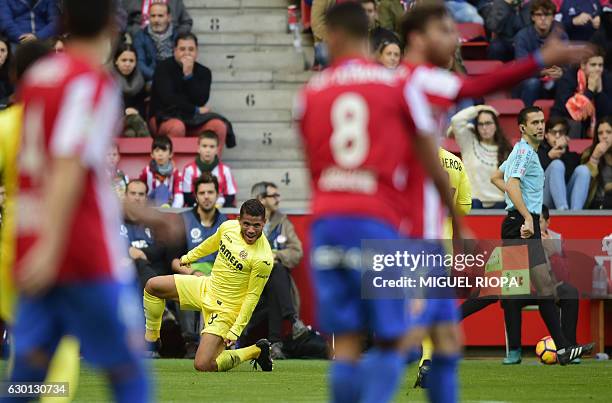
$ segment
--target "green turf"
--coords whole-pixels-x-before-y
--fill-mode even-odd
[[[304,361],[292,360],[275,362],[275,370],[271,373],[253,372],[247,363],[227,373],[196,373],[190,360],[153,360],[149,362],[154,370],[157,397],[160,402],[312,402],[325,401],[327,396],[326,373],[328,361]],[[612,390],[609,383],[612,378],[612,361],[604,362],[585,360],[582,364],[563,367],[557,366],[546,366],[536,363],[534,359],[527,359],[520,366],[504,367],[496,360],[464,360],[460,368],[461,402],[540,402],[547,401],[580,403],[585,402],[612,402]],[[104,402],[109,400],[105,379],[87,368],[82,369],[76,402]],[[410,388],[414,382],[415,368],[410,367],[395,401],[426,401],[423,391]],[[0,367],[4,367],[4,362],[0,362]]]

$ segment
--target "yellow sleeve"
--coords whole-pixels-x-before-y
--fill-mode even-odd
[[[225,226],[221,225],[214,234],[209,237],[196,247],[188,252],[187,254],[182,256],[180,260],[182,264],[187,264],[191,263],[196,262],[200,259],[217,251],[219,247],[221,233]]]
[[[462,169],[460,175],[460,180],[458,188],[456,190],[457,194],[456,201],[456,208],[458,213],[462,215],[467,215],[471,211],[472,201],[471,185],[467,174],[462,163]]]
[[[225,338],[232,340],[237,340],[248,323],[271,273],[273,261],[270,255],[270,260],[266,261],[262,260],[258,261],[253,268],[250,275],[248,287],[246,295],[241,306],[240,311],[235,322]]]

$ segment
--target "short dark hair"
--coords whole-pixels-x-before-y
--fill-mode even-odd
[[[400,26],[401,37],[405,42],[407,47],[409,44],[408,36],[413,32],[424,32],[430,21],[436,19],[442,19],[450,16],[448,11],[443,2],[439,1],[429,1],[427,2],[422,2],[417,4],[404,14]]]
[[[18,45],[15,51],[13,61],[13,67],[16,80],[19,81],[28,69],[30,67],[40,59],[50,54],[52,49],[46,41],[38,40],[33,40],[22,43]]]
[[[219,193],[219,185],[217,177],[213,175],[209,172],[203,172],[201,176],[196,180],[194,187],[194,196],[197,194],[199,186],[203,184],[207,184],[211,183],[215,185],[214,186],[216,193]]]
[[[519,125],[522,125],[526,124],[528,114],[533,113],[539,112],[543,112],[543,110],[538,106],[533,105],[535,106],[531,106],[523,108],[519,113],[517,120]]]
[[[377,4],[376,0],[361,0],[360,3],[362,4],[366,4],[370,3],[374,4],[375,8],[377,8]]]
[[[540,11],[548,12],[554,15],[557,10],[556,5],[551,1],[553,0],[533,0],[531,3],[530,8],[530,12],[532,16],[535,12]]]
[[[563,127],[566,133],[566,135],[569,135],[569,131],[570,129],[569,124],[566,118],[561,116],[553,116],[555,117],[550,117],[546,123],[546,131],[550,130],[557,125],[561,124]]]
[[[172,153],[173,149],[173,145],[171,140],[168,136],[164,135],[162,135],[154,137],[151,148],[152,152],[156,149],[168,150]]]
[[[63,8],[61,16],[61,24],[63,33],[68,33],[72,36],[87,38],[92,38],[97,36],[114,22],[115,8],[115,0],[96,0],[92,1],[74,0],[63,0]]]
[[[219,137],[216,132],[215,132],[211,130],[207,130],[203,132],[198,136],[198,145],[200,141],[204,139],[212,139],[216,141],[217,145],[219,145]]]
[[[354,1],[350,1],[334,5],[326,12],[325,21],[329,30],[338,30],[343,32],[356,39],[364,39],[368,38],[369,32],[369,23],[367,15],[360,4]]]
[[[542,209],[541,216],[546,220],[548,220],[550,218],[550,214],[549,209],[545,204],[542,205]]]
[[[182,32],[177,35],[174,42],[174,47],[176,48],[177,47],[180,40],[193,40],[197,48],[198,44],[198,40],[196,35],[190,32]]]
[[[138,59],[137,54],[135,49],[131,44],[127,43],[123,43],[118,46],[116,50],[113,58],[113,62],[116,62],[123,52],[130,52],[134,53],[136,61],[136,66],[138,65]],[[138,67],[135,67],[134,69],[135,71]],[[113,67],[116,69],[116,66]]]
[[[135,183],[139,183],[144,185],[146,190],[145,193],[146,194],[148,195],[149,192],[148,185],[146,182],[140,179],[133,179],[129,181],[126,186],[125,193],[127,194],[128,191],[130,186],[131,185]]]
[[[266,212],[265,208],[259,200],[255,199],[249,199],[243,203],[240,209],[240,217],[242,217],[246,214],[255,217],[260,217],[265,220],[265,216]]]

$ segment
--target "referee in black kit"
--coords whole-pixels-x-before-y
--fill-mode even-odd
[[[556,344],[558,361],[562,365],[567,365],[573,360],[591,352],[595,344],[579,345],[571,345],[562,332],[558,308],[555,304],[555,282],[549,270],[541,240],[539,218],[542,210],[544,183],[544,171],[538,158],[537,149],[544,138],[545,126],[544,112],[537,106],[524,108],[519,114],[518,121],[522,138],[514,147],[508,158],[500,167],[505,185],[505,196],[508,214],[502,223],[501,234],[503,245],[527,245],[529,258],[530,278],[538,297],[539,312]],[[508,365],[521,363],[521,355],[520,328],[522,304],[520,300],[510,298],[502,301],[508,333],[509,353],[503,363]],[[501,177],[493,180],[502,181]]]

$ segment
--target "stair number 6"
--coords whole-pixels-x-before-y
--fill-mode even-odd
[[[369,135],[367,130],[369,115],[367,104],[363,97],[354,93],[342,94],[334,103],[331,112],[331,119],[333,131],[330,141],[330,146],[335,162],[341,167],[347,169],[353,169],[358,167],[366,160],[369,150]]]

